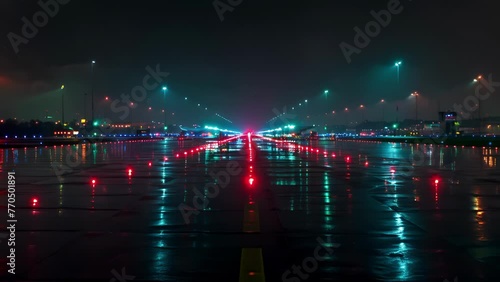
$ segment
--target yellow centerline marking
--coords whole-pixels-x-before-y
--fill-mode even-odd
[[[264,266],[263,261],[262,248],[242,248],[240,264],[240,271],[239,282],[265,282]],[[248,201],[245,205],[244,211],[243,232],[248,233],[260,233],[260,226],[259,207],[251,195],[250,196]],[[255,189],[252,176],[253,172],[253,166],[250,164],[250,174],[249,179],[250,189]],[[251,134],[248,134],[249,143],[250,157],[249,161],[252,162],[253,156],[252,157]]]
[[[265,282],[265,278],[263,261],[262,252],[262,248],[243,248],[241,254],[240,275],[239,282]]]
[[[265,282],[264,266],[263,263],[262,248],[243,248],[241,255],[240,271],[240,275],[239,282]],[[260,233],[260,228],[259,209],[258,205],[254,200],[250,199],[248,203],[245,206],[244,212],[244,216],[243,231],[247,233]]]

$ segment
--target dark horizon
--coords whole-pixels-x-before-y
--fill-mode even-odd
[[[396,119],[396,107],[401,119],[414,117],[414,101],[408,97],[413,90],[421,93],[419,115],[426,119],[436,119],[438,107],[442,110],[454,109],[454,104],[463,104],[466,97],[474,94],[473,78],[481,74],[496,81],[499,68],[498,42],[490,39],[495,34],[494,5],[490,2],[454,3],[452,8],[443,3],[422,3],[401,1],[402,12],[392,16],[390,24],[382,29],[360,53],[352,55],[350,65],[338,45],[344,42],[353,45],[354,27],[363,27],[374,18],[369,11],[387,9],[388,1],[363,1],[355,3],[330,3],[325,0],[309,6],[299,2],[282,4],[259,1],[244,1],[231,12],[225,12],[222,23],[211,1],[188,3],[177,1],[120,2],[72,1],[60,7],[60,11],[26,44],[19,44],[19,53],[15,53],[7,35],[11,32],[21,35],[22,17],[32,18],[33,14],[41,9],[37,3],[7,1],[0,4],[6,24],[1,27],[4,38],[1,51],[0,88],[3,98],[0,108],[1,118],[37,119],[47,112],[54,117],[60,114],[60,99],[57,91],[64,83],[66,120],[83,116],[84,93],[88,93],[86,113],[90,116],[90,61],[95,60],[95,113],[105,115],[111,108],[102,100],[107,96],[112,101],[141,84],[147,68],[159,65],[162,71],[170,73],[164,84],[168,86],[167,111],[171,123],[176,119],[187,124],[201,122],[218,113],[234,123],[219,119],[221,125],[258,129],[266,126],[266,122],[286,107],[288,111],[306,98],[309,102],[308,115],[337,112],[339,121],[360,119],[359,105],[365,105],[365,116],[371,120],[381,119],[379,101],[384,98],[387,118]],[[161,88],[155,88],[131,117],[162,121],[163,95]],[[500,116],[498,95],[492,95],[480,107],[483,116]],[[397,84],[395,61],[403,60],[400,70],[400,85]],[[345,106],[351,110],[351,116],[341,116]],[[112,113],[108,118],[120,121],[119,114]],[[330,91],[327,101],[322,95],[326,88]]]

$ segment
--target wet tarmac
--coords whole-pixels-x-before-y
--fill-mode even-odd
[[[15,171],[16,180],[15,205],[15,275],[9,274],[7,241],[1,237],[0,271],[5,278],[20,281],[357,281],[499,281],[500,270],[500,170],[497,164],[500,153],[497,148],[471,148],[354,141],[316,141],[299,145],[245,136],[222,143],[199,141],[138,141],[0,150],[0,165],[3,184],[0,194],[1,214],[7,214],[7,172]],[[0,227],[4,230],[10,224],[3,215]]]

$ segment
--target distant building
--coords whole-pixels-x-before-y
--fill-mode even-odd
[[[421,129],[420,135],[428,136],[429,135],[440,135],[443,130],[440,122],[430,122],[428,123],[424,123],[423,126],[422,131]]]
[[[460,134],[459,129],[459,123],[457,120],[457,112],[439,112],[439,120],[441,124],[441,129],[444,134],[449,135],[456,135]]]

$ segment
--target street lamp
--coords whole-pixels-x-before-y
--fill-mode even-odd
[[[479,121],[480,125],[479,123],[480,131],[482,127],[481,110],[481,99],[478,99],[478,115]],[[476,83],[481,80],[483,79],[482,75],[480,75],[472,81],[474,81],[474,83]]]
[[[364,122],[364,113],[363,108],[364,110],[364,105],[360,105],[360,108],[362,116],[362,121],[360,122]]]
[[[92,124],[94,121],[94,66],[96,62],[93,60],[91,63],[91,100],[92,98],[91,105],[91,116]]]
[[[380,102],[382,105],[382,121],[385,122],[384,108],[385,100],[383,99],[381,99]]]
[[[165,85],[162,89],[164,94],[164,129],[166,132],[167,127],[166,124],[167,120],[166,105],[166,94],[167,88]]]
[[[398,83],[399,85],[400,77],[400,66],[402,63],[403,62],[399,61],[395,63],[395,65],[397,68],[397,75]]]
[[[415,98],[415,119],[418,124],[418,98],[419,94],[418,92],[414,92],[410,94],[412,95],[410,96],[414,96]]]
[[[65,122],[64,121],[64,92],[62,91],[65,87],[63,84],[60,89],[61,89],[61,98],[62,96],[61,105],[61,111],[62,115],[61,119],[63,127],[64,127]]]
[[[327,99],[327,95],[328,97],[329,90],[325,90],[324,92],[325,98],[326,101]]]

